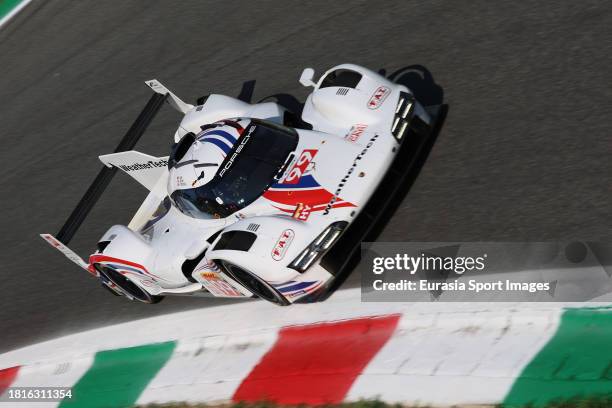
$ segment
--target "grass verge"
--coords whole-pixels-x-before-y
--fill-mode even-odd
[[[457,408],[563,408],[612,408],[612,394],[603,396],[577,397],[565,400],[558,400],[552,401],[544,405],[535,405],[529,404],[520,406],[496,405],[457,405],[452,407]],[[160,404],[152,404],[138,407],[140,408],[246,408],[304,408],[308,405],[283,405],[267,402],[259,402],[257,403],[235,403],[219,405],[197,404],[178,403]],[[361,401],[344,403],[340,404],[321,405],[317,408],[431,408],[430,406],[424,405],[412,405],[390,404],[377,400],[363,400]]]

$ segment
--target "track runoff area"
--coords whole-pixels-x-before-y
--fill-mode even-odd
[[[216,404],[243,401],[273,401],[282,404],[317,404],[376,399],[390,403],[438,405],[475,404],[538,405],[579,395],[604,395],[610,391],[609,363],[612,353],[609,343],[612,333],[612,311],[609,307],[567,308],[560,304],[398,303],[364,303],[355,308],[361,297],[360,289],[341,290],[326,302],[280,309],[262,302],[248,303],[196,310],[136,321],[72,335],[0,355],[0,391],[5,391],[1,400],[10,402],[7,390],[31,391],[42,384],[52,390],[71,392],[69,397],[45,400],[49,406],[72,407],[116,407],[176,401]],[[287,312],[270,313],[270,308]]]

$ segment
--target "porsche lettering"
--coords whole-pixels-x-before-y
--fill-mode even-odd
[[[251,126],[248,132],[243,136],[241,141],[234,152],[231,157],[227,159],[226,163],[223,167],[219,172],[219,177],[223,177],[226,172],[233,164],[236,158],[237,158],[244,147],[248,142],[251,136],[251,135],[255,128],[255,126]]]

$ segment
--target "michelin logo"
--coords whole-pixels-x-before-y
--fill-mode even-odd
[[[119,165],[118,167],[127,172],[134,171],[149,169],[163,167],[167,166],[168,164],[167,160],[163,159],[159,159],[161,160],[155,161],[151,160],[145,163],[136,163],[128,165]]]

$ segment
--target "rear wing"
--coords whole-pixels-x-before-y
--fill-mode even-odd
[[[77,231],[110,183],[117,172],[117,167],[104,166],[100,171],[79,202],[58,233],[54,236],[50,234],[40,234],[40,236],[52,246],[61,252],[70,260],[91,273],[96,273],[88,269],[88,263],[67,247]],[[121,140],[114,152],[116,153],[128,151],[133,149],[163,105],[169,97],[170,92],[163,86],[154,86],[150,83],[162,85],[154,80],[146,82],[155,92],[135,121]],[[176,102],[174,97],[170,104],[175,107]]]
[[[143,186],[150,191],[154,190],[160,177],[167,171],[168,161],[168,156],[160,157],[151,156],[137,151],[130,150],[122,152],[108,154],[99,156],[101,162],[110,168],[118,168],[131,177]]]

